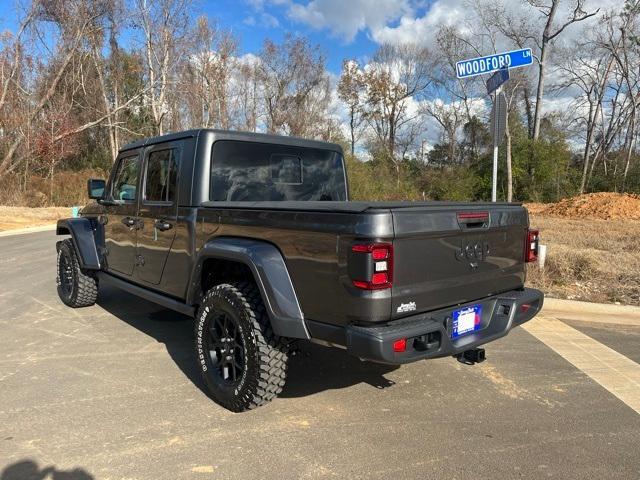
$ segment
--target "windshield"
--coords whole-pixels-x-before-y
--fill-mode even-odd
[[[346,183],[342,154],[331,150],[235,141],[219,141],[214,144],[211,170],[210,199],[214,201],[341,201],[346,200]]]

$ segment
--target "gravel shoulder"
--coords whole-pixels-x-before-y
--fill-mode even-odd
[[[71,212],[71,207],[50,207],[36,208],[24,207],[0,206],[0,232],[5,231],[54,224],[58,219],[70,216]]]

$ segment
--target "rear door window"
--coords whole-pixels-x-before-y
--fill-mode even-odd
[[[319,149],[234,141],[219,141],[214,144],[211,172],[210,199],[216,201],[283,201],[288,200],[305,201],[346,201],[346,184],[342,155],[335,151]]]
[[[136,198],[136,194],[138,178],[139,166],[138,155],[120,159],[114,178],[112,189],[112,196],[114,200],[121,201],[134,201]]]
[[[144,200],[150,202],[174,202],[176,195],[177,176],[178,168],[178,150],[174,148],[168,149],[152,151],[148,156],[145,185],[145,193]]]

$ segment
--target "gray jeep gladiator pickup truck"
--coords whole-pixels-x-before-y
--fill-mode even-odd
[[[484,350],[477,347],[507,334],[510,329],[533,318],[543,306],[543,293],[524,287],[526,262],[537,260],[538,232],[529,229],[528,213],[521,205],[509,203],[369,202],[348,201],[347,180],[341,146],[334,144],[279,136],[201,129],[142,140],[122,148],[108,180],[88,180],[89,197],[97,201],[83,208],[79,217],[59,220],[56,234],[71,237],[57,242],[57,282],[60,299],[70,307],[84,307],[96,303],[99,283],[108,283],[167,308],[195,317],[195,356],[212,399],[232,411],[242,411],[264,404],[279,394],[284,386],[291,343],[301,339],[342,348],[362,360],[398,364],[451,355],[468,364],[484,360]]]

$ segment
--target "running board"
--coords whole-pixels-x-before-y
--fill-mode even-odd
[[[156,292],[134,284],[101,271],[96,273],[99,281],[112,285],[127,292],[167,308],[192,317],[195,317],[195,307],[184,303]]]

